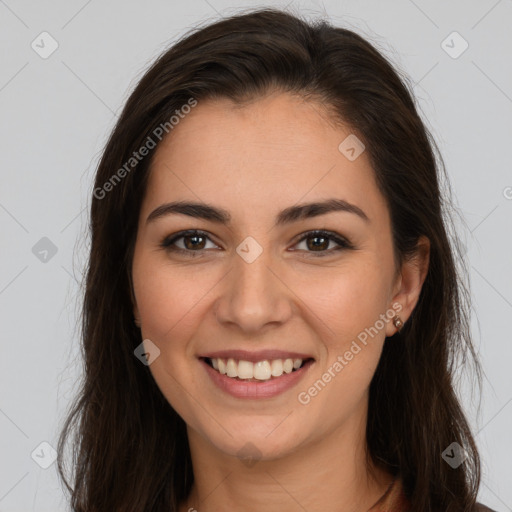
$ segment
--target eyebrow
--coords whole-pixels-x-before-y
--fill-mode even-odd
[[[370,220],[361,208],[344,200],[332,198],[324,201],[300,204],[289,207],[281,211],[276,217],[275,226],[280,226],[333,212],[346,212],[354,214],[358,216],[366,222],[370,224]],[[149,214],[145,223],[149,223],[155,220],[171,214],[180,214],[209,221],[220,224],[227,225],[231,224],[231,215],[227,210],[203,203],[182,201],[178,201],[163,204],[159,206]]]

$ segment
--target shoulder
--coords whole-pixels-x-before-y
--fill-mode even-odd
[[[497,512],[480,503],[477,503],[475,506],[474,512]]]

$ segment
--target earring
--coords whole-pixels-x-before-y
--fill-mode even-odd
[[[396,315],[393,320],[393,324],[397,329],[399,333],[402,329],[404,324],[398,315]]]

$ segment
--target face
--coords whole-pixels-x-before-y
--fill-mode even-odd
[[[227,100],[201,101],[157,148],[140,216],[132,269],[135,317],[140,318],[142,337],[161,351],[149,367],[162,393],[187,424],[189,432],[220,454],[236,455],[250,443],[262,459],[278,458],[325,438],[365,419],[369,386],[386,338],[397,331],[390,319],[398,309],[404,322],[415,301],[404,294],[401,277],[395,274],[389,213],[384,198],[379,191],[365,150],[355,160],[337,148],[352,132],[329,124],[319,105],[285,94],[273,94],[241,108]],[[188,208],[179,212],[156,208],[176,201],[201,203],[222,211],[228,219],[204,209]],[[293,216],[291,208],[334,200],[353,206],[335,210],[303,209]],[[303,366],[291,372],[286,359],[301,360]],[[221,375],[224,362],[230,375],[253,376],[252,380]]]

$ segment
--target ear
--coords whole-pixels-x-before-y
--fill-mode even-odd
[[[415,253],[404,261],[400,272],[393,290],[393,297],[390,305],[398,303],[402,307],[399,310],[395,304],[394,308],[404,324],[412,313],[418,301],[421,290],[428,271],[430,258],[430,240],[425,236],[421,236],[418,241]],[[386,336],[392,336],[398,331],[391,320],[386,326]]]

